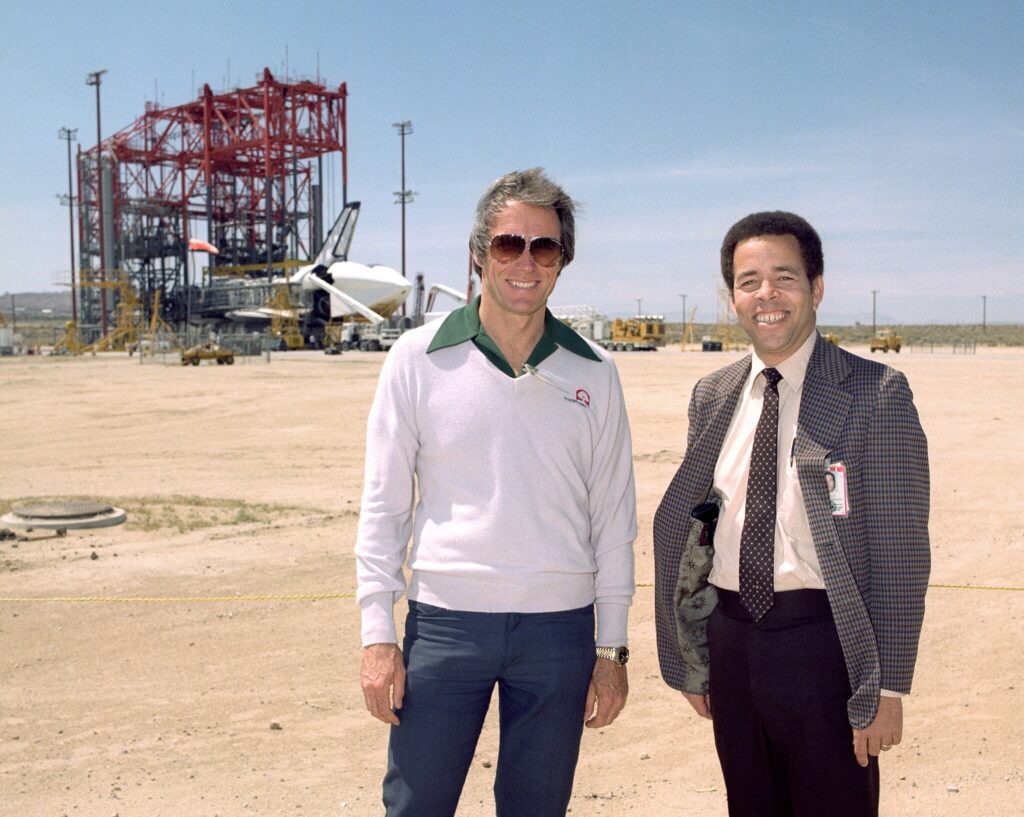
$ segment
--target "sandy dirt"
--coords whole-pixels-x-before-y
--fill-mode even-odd
[[[388,730],[365,713],[358,685],[358,618],[352,550],[361,488],[363,428],[383,354],[294,353],[232,367],[157,365],[116,354],[75,359],[0,359],[0,509],[57,497],[88,497],[126,509],[124,526],[0,544],[0,814],[4,817],[159,817],[377,815]],[[934,564],[914,693],[906,702],[905,742],[883,757],[882,814],[919,817],[1019,815],[1024,804],[1024,581],[1024,447],[1021,440],[1024,352],[979,350],[974,356],[911,353],[885,358],[909,376],[931,447]],[[725,797],[709,728],[660,680],[654,651],[651,534],[653,512],[682,454],[689,390],[700,375],[738,356],[665,350],[655,354],[617,354],[634,434],[640,532],[636,545],[639,586],[631,617],[630,701],[616,725],[585,734],[571,815],[726,815]],[[460,817],[490,816],[497,729],[488,720],[458,813]],[[102,601],[37,601],[73,597]]]

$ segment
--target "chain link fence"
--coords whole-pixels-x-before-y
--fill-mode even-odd
[[[227,333],[198,335],[194,331],[190,333],[159,332],[145,337],[138,344],[137,352],[141,364],[179,365],[220,364],[233,365],[238,364],[269,363],[271,359],[270,351],[278,342],[267,333]]]

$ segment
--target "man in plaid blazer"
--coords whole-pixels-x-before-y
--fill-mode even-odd
[[[751,214],[732,227],[722,247],[722,270],[738,320],[752,340],[753,354],[698,381],[691,396],[686,454],[655,515],[656,619],[660,665],[667,684],[680,690],[699,714],[712,719],[732,817],[739,815],[877,815],[878,753],[901,741],[903,695],[910,693],[930,564],[928,531],[929,477],[926,442],[905,376],[893,369],[845,352],[817,335],[815,313],[824,291],[821,243],[813,228],[798,216],[777,212]],[[779,371],[778,480],[771,607],[759,620],[749,613],[740,591],[738,562],[752,440],[769,366]]]

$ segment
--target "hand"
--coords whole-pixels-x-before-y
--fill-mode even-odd
[[[688,693],[684,691],[682,694],[695,711],[702,717],[710,720],[712,719],[711,700],[709,694],[698,694]]]
[[[875,719],[866,729],[853,729],[853,748],[858,763],[863,767],[867,767],[869,756],[878,756],[880,751],[886,751],[902,741],[902,698],[881,695]]]
[[[584,716],[586,727],[597,728],[609,725],[614,721],[625,705],[628,693],[627,667],[605,658],[597,658],[595,664],[587,696]]]
[[[396,643],[381,643],[366,646],[363,650],[360,674],[361,684],[367,708],[372,715],[383,722],[397,726],[400,722],[394,711],[401,708],[404,696],[406,675],[402,655]]]

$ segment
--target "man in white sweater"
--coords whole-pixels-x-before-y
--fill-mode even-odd
[[[361,680],[368,711],[391,726],[383,799],[388,817],[449,817],[454,814],[495,685],[500,697],[500,744],[494,789],[498,817],[565,817],[584,726],[604,727],[614,720],[627,701],[627,614],[634,590],[633,558],[636,518],[630,435],[617,371],[608,354],[554,319],[545,307],[561,271],[574,256],[574,202],[538,168],[502,176],[480,198],[470,242],[475,271],[481,276],[481,297],[443,320],[406,333],[388,354],[368,422],[365,483],[356,549],[363,646]],[[409,599],[403,647],[399,650],[393,607],[404,591]]]

